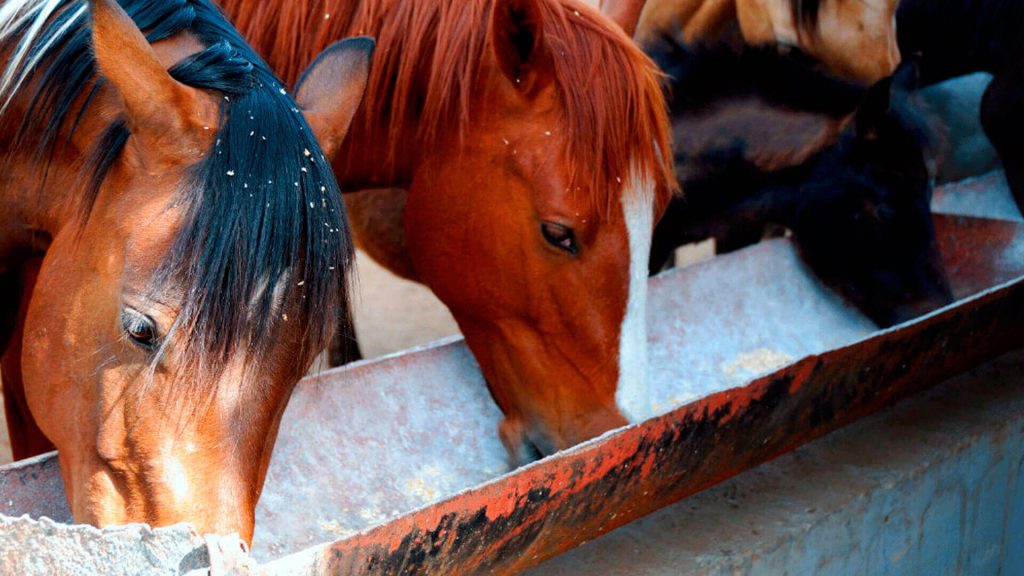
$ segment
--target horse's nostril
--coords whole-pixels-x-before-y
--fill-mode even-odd
[[[529,434],[528,442],[535,456],[534,460],[538,460],[548,455],[553,454],[559,450],[557,443],[548,438],[546,434],[541,433]]]
[[[952,302],[952,298],[945,294],[936,293],[921,297],[913,298],[909,297],[905,299],[906,303],[896,307],[892,312],[891,321],[881,326],[886,327],[909,321],[932,312],[949,304]]]
[[[224,536],[213,534],[206,534],[204,538],[209,556],[210,576],[218,576],[223,574],[252,573],[255,567],[254,562],[249,556],[249,548],[247,543],[236,534]]]
[[[543,455],[538,447],[531,441],[524,424],[519,418],[506,416],[499,424],[499,436],[509,455],[509,464],[511,468],[516,468],[541,459]]]

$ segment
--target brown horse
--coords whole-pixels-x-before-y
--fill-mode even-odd
[[[310,123],[325,142],[343,136],[365,86],[372,42],[361,39],[332,49],[313,68],[298,99],[312,119],[308,124],[292,99],[212,4],[204,0],[123,0],[123,9],[111,0],[11,0],[0,6],[0,346],[3,355],[3,389],[14,454],[18,459],[56,447],[74,520],[99,525],[144,522],[161,525],[190,520],[199,532],[236,533],[251,539],[254,512],[281,414],[292,388],[332,332],[325,322],[343,309],[350,245],[336,185]]]
[[[834,73],[867,84],[871,84],[893,73],[900,61],[900,52],[897,44],[895,18],[898,0],[650,0],[641,15],[636,34],[637,40],[646,46],[665,30],[677,28],[682,32],[682,40],[689,43],[713,40],[720,36],[732,22],[737,21],[744,40],[751,44],[779,44],[799,47],[803,52],[816,58]]]
[[[333,167],[350,189],[397,187],[409,190],[404,212],[402,234],[413,273],[450,308],[506,416],[499,431],[515,462],[560,449],[650,414],[646,392],[645,268],[651,232],[674,189],[666,112],[656,69],[617,24],[579,0],[330,0],[315,2],[228,0],[224,6],[244,34],[285,78],[293,78],[318,50],[335,39],[354,33],[376,36],[379,48],[365,99]]]

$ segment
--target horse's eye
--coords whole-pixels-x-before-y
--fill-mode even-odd
[[[128,308],[122,309],[121,320],[122,329],[131,341],[135,345],[147,351],[152,351],[158,344],[158,339],[156,326],[153,320],[149,317],[135,310]]]
[[[541,231],[546,241],[551,245],[572,255],[578,254],[578,248],[573,230],[563,225],[550,222],[543,222],[541,225]]]
[[[876,213],[879,220],[883,222],[888,222],[896,219],[896,213],[895,209],[888,205],[883,204],[876,209]]]

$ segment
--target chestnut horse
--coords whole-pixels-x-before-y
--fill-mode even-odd
[[[515,463],[552,452],[651,414],[646,388],[645,300],[647,260],[652,229],[674,190],[666,110],[658,71],[617,24],[580,0],[327,0],[320,2],[228,0],[224,6],[239,28],[285,78],[293,78],[323,45],[349,34],[375,35],[379,48],[364,102],[333,166],[343,185],[351,189],[396,187],[408,190],[401,229],[413,274],[449,306],[506,417],[498,430]]]
[[[346,272],[351,252],[340,194],[312,128],[271,73],[208,0],[123,0],[123,9],[111,0],[11,0],[0,6],[0,295],[0,344],[5,405],[15,457],[22,458],[57,447],[69,505],[76,521],[96,524],[192,522],[200,533],[237,533],[251,539],[254,513],[281,414],[292,389],[331,334],[329,323],[345,305]],[[317,62],[299,99],[324,141],[344,134],[366,82],[372,41],[360,40],[333,49]]]
[[[737,21],[744,40],[750,44],[779,44],[799,47],[803,52],[816,58],[835,74],[867,84],[873,83],[893,73],[901,58],[897,41],[895,15],[899,0],[650,0],[640,16],[636,37],[641,44],[648,45],[664,31],[678,28],[682,33],[682,40],[691,43],[714,40],[720,36],[732,22]]]

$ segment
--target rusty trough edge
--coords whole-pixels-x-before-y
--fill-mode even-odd
[[[70,523],[72,519],[66,500],[64,487],[56,451],[55,451],[11,463],[3,466],[3,472],[0,476],[0,493],[5,496],[0,505],[0,514],[19,516],[13,511],[24,510],[32,510],[40,517],[44,516],[56,521]]]
[[[904,326],[885,331],[848,346],[803,359],[747,385],[713,394],[646,422],[618,430],[360,534],[274,561],[256,570],[264,574],[335,574],[358,575],[411,574],[511,574],[532,566],[593,538],[789,451],[909,395],[936,384],[1024,344],[1024,277],[1019,277]]]

